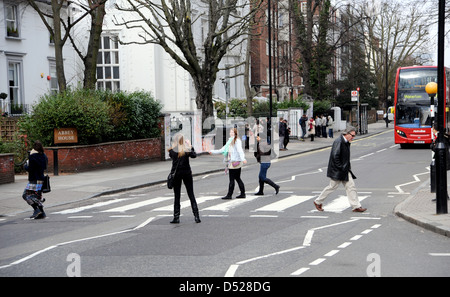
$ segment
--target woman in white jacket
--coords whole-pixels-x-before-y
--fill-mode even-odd
[[[226,144],[221,149],[217,150],[213,150],[208,153],[213,154],[223,154],[225,158],[224,160],[227,165],[227,169],[229,172],[229,183],[228,192],[226,196],[222,197],[222,199],[232,199],[232,195],[234,190],[235,182],[237,182],[241,193],[235,198],[244,198],[246,197],[244,184],[240,178],[242,165],[247,163],[244,152],[242,148],[242,142],[239,138],[237,128],[230,129],[230,137]]]

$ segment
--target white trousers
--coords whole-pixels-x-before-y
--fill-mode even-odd
[[[355,183],[351,175],[351,173],[349,173],[349,180],[347,181],[341,181],[330,179],[330,182],[328,186],[324,188],[319,197],[315,200],[316,204],[323,204],[324,200],[333,192],[338,188],[340,184],[344,185],[349,202],[352,208],[352,210],[361,207],[360,201],[359,201],[356,189]]]

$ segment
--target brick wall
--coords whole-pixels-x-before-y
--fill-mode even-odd
[[[0,184],[10,183],[14,183],[15,179],[14,164],[14,155],[12,154],[0,154]]]
[[[58,168],[60,173],[65,173],[82,172],[97,169],[115,167],[146,162],[163,160],[162,144],[160,138],[155,138],[151,139],[147,139],[106,143],[95,145],[71,146],[49,147],[44,149],[49,160],[48,171],[53,173],[54,169],[54,154],[53,150],[57,148]]]

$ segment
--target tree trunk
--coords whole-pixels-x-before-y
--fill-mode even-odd
[[[83,84],[85,88],[91,89],[95,89],[96,85],[96,74],[97,60],[100,44],[100,40],[103,29],[103,21],[106,14],[105,7],[105,3],[92,5],[99,5],[91,12],[91,27],[88,48],[86,55],[83,60],[85,68],[84,73],[84,79]]]

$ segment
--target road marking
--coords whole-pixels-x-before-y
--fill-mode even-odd
[[[296,275],[294,276],[300,275],[305,272],[309,270],[311,268],[307,267],[302,267],[304,268],[301,268],[298,270],[292,273],[290,274],[292,275]]]
[[[335,249],[330,251],[323,256],[325,257],[331,257],[337,254],[341,250],[345,248],[346,248],[352,244],[352,242],[345,242],[338,246],[338,250]],[[362,236],[369,233],[375,229],[379,228],[382,224],[375,224],[369,229],[362,231],[360,235],[357,235],[351,238],[352,241],[360,239]],[[310,269],[310,267],[303,267],[299,269],[290,274],[290,275],[295,276],[301,275],[302,274]],[[314,261],[310,263],[309,262],[309,266],[316,266],[320,264],[326,260],[326,258],[319,258]],[[342,222],[340,223],[344,223],[346,222]],[[308,232],[312,230],[312,229],[308,231]],[[450,256],[450,252],[448,255]],[[322,226],[325,227],[327,226]]]
[[[77,239],[56,244],[40,250],[33,253],[27,256],[6,265],[0,266],[0,269],[2,269],[10,267],[24,262],[28,260],[33,258],[38,255],[53,249],[62,246],[67,245],[84,241],[106,237],[120,234],[132,231],[135,231],[144,227],[151,222],[154,218],[155,217],[150,217],[142,223],[136,227],[110,233],[99,235],[83,238]]]
[[[337,199],[335,199],[326,205],[323,206],[324,211],[328,212],[341,213],[345,210],[350,207],[347,196],[340,195]],[[366,195],[368,196],[359,196],[359,201],[363,201],[365,199],[370,196]],[[318,212],[317,208],[309,212]]]
[[[302,203],[311,199],[316,196],[303,196],[291,195],[290,197],[283,199],[267,205],[263,207],[256,209],[255,212],[262,211],[270,211],[281,212],[289,208]]]
[[[327,259],[324,258],[319,258],[314,261],[308,264],[311,266],[316,266],[320,264],[321,263]]]
[[[258,196],[252,196],[254,197],[250,197],[243,199],[235,199],[222,203],[208,207],[204,209],[201,210],[203,211],[218,211],[227,212],[234,208],[235,208],[240,205],[250,202],[256,199],[258,199]],[[217,196],[214,198],[218,198]]]
[[[429,253],[430,256],[439,256],[450,257],[450,253]]]
[[[204,196],[202,197],[196,198],[197,205],[198,204],[200,204],[209,200],[219,199],[221,197],[217,196]],[[155,211],[173,211],[173,204],[170,205],[154,209],[152,210]],[[188,198],[187,200],[180,203],[180,209],[183,209],[191,206],[190,201]],[[173,199],[173,197],[171,197],[167,199]]]
[[[323,256],[327,257],[331,257],[338,253],[340,250],[332,250]]]
[[[76,208],[68,209],[61,211],[57,212],[53,212],[50,214],[70,214],[79,212],[90,209],[94,208],[101,207],[116,203],[128,200],[131,198],[123,198],[121,199],[117,199],[101,202],[96,203],[86,206]]]
[[[397,194],[403,194],[408,195],[411,193],[405,192],[402,189],[403,186],[405,186],[422,181],[417,177],[420,175],[430,174],[430,172],[428,171],[426,172],[415,174],[413,176],[414,181],[408,182],[403,184],[397,185],[395,187],[397,190],[397,192],[388,192],[388,195]]]
[[[100,212],[126,212],[126,211],[138,208],[149,205],[158,203],[164,201],[169,200],[174,198],[170,197],[159,197],[135,203],[134,203],[119,207],[106,210]]]

